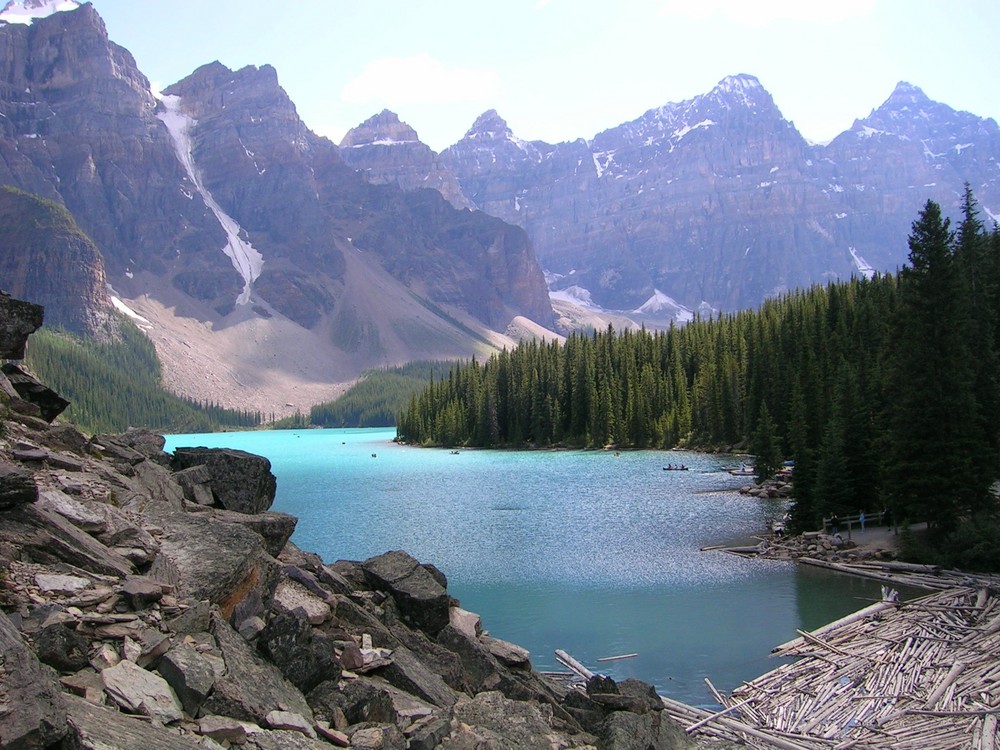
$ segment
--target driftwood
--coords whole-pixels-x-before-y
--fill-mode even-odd
[[[799,658],[735,689],[729,697],[721,695],[705,680],[723,709],[712,713],[664,699],[665,711],[694,735],[740,743],[752,748],[780,748],[802,750],[840,750],[891,747],[901,750],[949,750],[953,748],[996,750],[1000,701],[1000,598],[984,585],[946,590],[906,602],[883,601],[774,649],[776,653]]]

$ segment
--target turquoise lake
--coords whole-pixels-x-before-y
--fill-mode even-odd
[[[228,433],[167,436],[167,451],[180,446],[233,447],[268,457],[277,478],[277,497],[272,508],[300,518],[292,541],[326,560],[360,560],[399,548],[441,569],[448,577],[450,593],[467,609],[478,613],[491,635],[528,647],[537,670],[562,671],[552,652],[561,647],[594,670],[617,678],[636,677],[654,684],[661,693],[694,705],[715,705],[704,679],[726,691],[780,664],[768,655],[774,646],[881,598],[878,583],[775,561],[752,560],[699,549],[710,545],[748,543],[785,509],[781,502],[743,497],[737,489],[748,480],[721,470],[733,457],[684,452],[643,451],[614,454],[602,451],[519,452],[464,450],[457,453],[395,445],[392,428]],[[637,652],[628,660],[601,662],[597,659]],[[663,466],[684,463],[687,472],[664,471]]]

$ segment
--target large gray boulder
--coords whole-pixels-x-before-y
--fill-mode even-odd
[[[48,667],[43,666],[22,639],[17,630],[4,613],[0,610],[0,745],[7,750],[32,750],[46,748],[60,740],[66,733],[66,705],[54,674]]]
[[[172,464],[175,470],[182,470],[201,465],[206,466],[210,472],[213,495],[222,508],[243,513],[256,514],[268,510],[273,502],[276,489],[276,479],[272,472],[268,459],[239,450],[226,448],[180,447],[175,450]]]
[[[391,551],[379,556],[368,559],[362,565],[370,583],[375,589],[390,594],[396,602],[402,619],[408,624],[434,636],[450,623],[449,611],[452,601],[446,590],[446,580],[435,567],[422,565],[408,553],[401,551]]]
[[[154,517],[162,530],[159,538],[160,550],[147,575],[176,586],[180,595],[199,600],[205,599],[222,606],[227,616],[235,609],[236,605],[254,590],[259,592],[264,603],[270,601],[281,568],[267,553],[263,538],[243,525],[218,521],[200,514],[165,512]]]

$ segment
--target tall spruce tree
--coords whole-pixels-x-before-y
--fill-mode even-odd
[[[954,528],[960,518],[983,505],[990,480],[974,471],[974,454],[983,448],[974,392],[975,380],[968,339],[970,329],[961,280],[953,252],[953,237],[948,220],[942,218],[940,206],[929,200],[913,225],[909,241],[909,265],[900,272],[899,302],[888,360],[889,452],[885,475],[888,480],[887,493],[896,518],[926,522],[940,536]]]

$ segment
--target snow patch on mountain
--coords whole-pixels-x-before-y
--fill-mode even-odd
[[[160,99],[166,110],[157,116],[165,125],[172,139],[177,155],[195,188],[219,222],[229,240],[223,251],[231,260],[234,267],[244,280],[244,288],[237,300],[237,305],[249,304],[252,284],[260,275],[263,265],[263,256],[248,242],[240,237],[244,233],[242,227],[222,209],[205,186],[194,162],[190,132],[196,121],[181,110],[181,97],[174,95],[163,95]]]
[[[694,312],[659,290],[654,289],[654,294],[644,303],[632,312],[636,314],[654,315],[666,312],[677,321],[683,323],[690,322],[694,317]]]
[[[593,303],[590,291],[577,285],[573,285],[561,290],[549,290],[549,297],[553,300],[570,302],[582,307],[597,311],[602,310],[599,306]]]
[[[34,19],[47,17],[58,12],[72,11],[80,7],[80,3],[75,0],[9,0],[0,13],[0,21],[16,24],[31,24]]]
[[[852,257],[855,266],[864,278],[870,279],[876,274],[876,269],[858,253],[857,249],[853,246],[849,246],[849,251]]]

